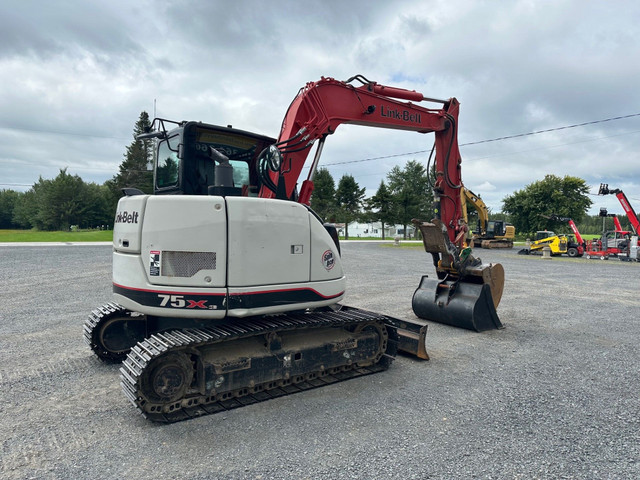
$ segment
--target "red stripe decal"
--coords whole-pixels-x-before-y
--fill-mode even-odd
[[[344,290],[338,293],[330,296],[324,295],[312,288],[291,288],[287,289],[281,289],[247,292],[239,292],[230,294],[236,296],[270,294],[277,293],[303,291],[310,291],[325,299],[337,298],[345,293]],[[192,292],[184,292],[148,289],[129,287],[112,282],[114,286],[127,290],[153,293],[191,295],[216,296],[226,296],[226,293],[214,293]]]

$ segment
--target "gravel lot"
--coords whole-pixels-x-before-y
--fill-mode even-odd
[[[475,251],[487,262],[501,262],[508,280],[498,313],[506,329],[479,334],[433,323],[427,337],[428,363],[400,356],[387,372],[357,379],[227,412],[167,426],[152,424],[139,415],[120,390],[117,366],[104,365],[92,356],[82,339],[82,323],[91,309],[110,300],[111,252],[110,246],[0,247],[0,478],[62,478],[317,479],[586,478],[640,478],[640,405],[637,343],[640,338],[640,264],[614,260],[558,259],[518,256],[515,251]],[[343,244],[343,258],[349,277],[347,304],[406,318],[412,318],[411,298],[422,274],[434,274],[429,257],[422,250],[352,242]]]

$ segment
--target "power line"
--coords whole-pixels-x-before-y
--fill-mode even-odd
[[[462,144],[459,146],[467,146],[498,141],[515,138],[534,135],[578,127],[601,123],[617,120],[640,116],[640,112],[635,114],[614,117],[571,125],[560,127],[531,132],[501,137]]]
[[[640,116],[640,113],[634,113],[629,115],[614,117],[559,127],[525,133],[511,135],[461,144],[459,144],[459,147],[475,145],[506,140],[516,138],[535,135],[590,125]],[[417,151],[369,158],[354,160],[350,160],[324,164],[326,166],[356,163],[378,160],[425,153],[431,151],[431,149]]]
[[[461,144],[458,147],[475,145],[535,135],[590,125],[635,117],[640,116],[640,112],[635,114],[613,117],[575,124],[536,131],[505,136]],[[76,136],[94,138],[98,138],[122,140],[126,140],[128,138],[104,135],[87,134],[72,132],[67,132],[52,130],[21,127],[14,127],[0,126],[0,129],[4,129],[22,131],[27,131],[41,133]],[[401,153],[355,160],[344,161],[325,164],[325,166],[364,162],[425,153],[430,151],[430,149],[411,152]]]
[[[473,160],[479,160],[504,156],[508,156],[515,155],[554,148],[583,143],[586,143],[615,137],[628,135],[633,134],[640,133],[640,130],[634,131],[618,134],[592,138],[584,140],[580,140],[573,142],[559,144],[553,145],[521,151],[511,152],[500,154],[489,155],[480,157],[473,157]]]

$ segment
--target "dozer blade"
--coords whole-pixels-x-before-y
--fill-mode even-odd
[[[412,305],[414,313],[420,318],[480,332],[486,330],[503,328],[496,311],[497,301],[501,298],[492,296],[491,286],[487,283],[475,283],[459,280],[454,281],[446,280],[432,279],[425,275],[413,296]],[[501,294],[503,289],[499,288]]]
[[[423,320],[415,320],[399,319],[385,315],[385,323],[397,329],[398,339],[398,350],[408,355],[411,355],[424,360],[429,360],[429,356],[426,350],[426,337],[428,324]]]

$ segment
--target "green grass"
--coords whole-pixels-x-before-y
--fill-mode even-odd
[[[99,231],[101,230],[61,231],[48,231],[26,230],[0,230],[0,243],[9,242],[111,242],[113,237],[113,232],[110,230]]]
[[[55,231],[51,232],[47,231],[29,230],[0,230],[0,243],[11,242],[112,242],[113,232],[109,230],[100,231],[100,230],[63,231]],[[350,236],[350,240],[382,240],[378,237],[363,237],[359,238]],[[409,243],[401,238],[400,243],[402,247],[415,247],[416,243]],[[601,237],[598,235],[591,235],[587,234],[583,236],[585,240]],[[514,242],[517,245],[524,245],[525,242],[523,240]],[[385,241],[393,243],[393,238],[386,237]],[[344,241],[344,236],[339,238]],[[420,242],[417,246],[423,246]]]
[[[349,240],[365,240],[382,241],[383,239],[380,237],[368,237],[370,236],[364,237],[351,236],[350,235]],[[393,242],[395,237],[392,237],[386,236],[384,240],[385,242]],[[401,237],[400,236],[400,241],[422,241],[409,238],[405,240]],[[345,240],[345,236],[339,236],[340,241]]]

